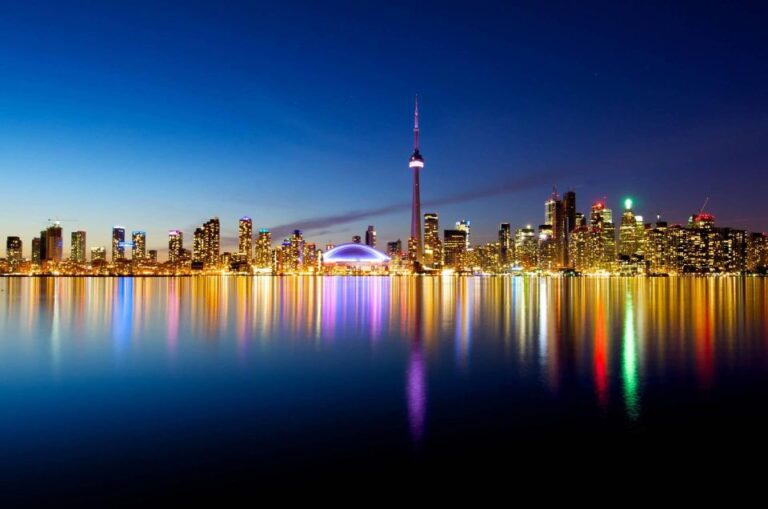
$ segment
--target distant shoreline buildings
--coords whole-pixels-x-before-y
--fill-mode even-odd
[[[588,215],[577,211],[576,192],[568,191],[560,196],[555,188],[544,203],[544,221],[537,228],[527,225],[513,230],[510,222],[500,223],[497,242],[474,245],[471,240],[471,220],[459,219],[453,228],[443,230],[441,240],[438,212],[421,213],[420,172],[425,167],[419,144],[419,113],[417,96],[414,111],[414,143],[409,165],[412,175],[412,199],[410,233],[405,252],[401,239],[387,243],[386,253],[377,250],[377,234],[373,225],[368,225],[363,236],[354,235],[349,243],[338,245],[326,244],[323,250],[305,239],[302,230],[297,230],[274,246],[270,230],[262,227],[254,239],[252,218],[246,216],[239,219],[237,252],[221,252],[220,218],[211,218],[193,231],[191,250],[185,246],[183,231],[168,231],[168,260],[160,263],[156,250],[147,250],[147,232],[134,230],[127,242],[125,227],[115,226],[112,230],[109,260],[106,246],[97,246],[90,248],[90,260],[86,255],[86,230],[71,231],[70,258],[63,259],[63,232],[60,221],[54,221],[31,242],[29,259],[23,256],[23,240],[17,236],[7,236],[6,257],[0,260],[0,275],[180,275],[203,274],[399,274],[520,274],[654,276],[683,275],[768,274],[768,234],[715,226],[715,217],[703,209],[689,217],[687,225],[668,224],[657,215],[655,223],[648,222],[634,211],[632,199],[626,198],[621,216],[616,218],[604,199],[593,202]]]

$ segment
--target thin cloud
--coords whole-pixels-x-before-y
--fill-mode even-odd
[[[411,206],[410,202],[402,202],[368,209],[361,209],[332,215],[302,219],[270,228],[274,238],[280,238],[291,233],[293,230],[300,229],[307,232],[320,229],[327,230],[345,224],[365,219],[387,215],[406,210]],[[519,178],[501,184],[455,194],[424,202],[422,206],[431,207],[460,203],[511,193],[518,192],[552,182],[556,176],[552,174],[538,174]]]

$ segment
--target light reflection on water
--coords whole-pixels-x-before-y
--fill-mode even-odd
[[[519,412],[531,416],[540,404],[561,413],[573,412],[557,398],[576,398],[580,413],[592,408],[597,415],[620,411],[628,425],[644,419],[645,399],[666,389],[693,386],[697,392],[711,390],[734,373],[759,372],[765,368],[768,333],[768,285],[760,278],[700,278],[607,279],[485,278],[201,277],[197,278],[8,278],[0,280],[0,372],[5,385],[0,395],[9,395],[21,380],[34,382],[38,389],[24,405],[48,405],[44,392],[85,378],[118,386],[126,375],[147,375],[160,382],[185,374],[200,374],[212,380],[225,379],[230,372],[245,374],[240,383],[254,390],[269,382],[256,375],[274,365],[271,383],[303,387],[316,395],[307,404],[334,413],[332,394],[311,384],[336,377],[337,383],[355,390],[343,404],[361,414],[371,414],[399,399],[403,414],[389,414],[395,430],[406,429],[412,443],[429,439],[430,429],[440,427],[446,407],[432,403],[449,401],[458,383],[462,391],[483,395],[487,407],[519,393],[534,395]],[[469,406],[450,410],[468,422],[475,418]],[[142,412],[142,395],[140,391],[127,411]],[[501,418],[516,419],[516,409],[505,407]],[[275,401],[266,401],[262,410],[269,413]],[[188,389],[183,381],[174,385],[180,393]],[[5,407],[5,416],[19,409]]]

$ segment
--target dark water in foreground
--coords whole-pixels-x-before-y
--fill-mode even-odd
[[[5,495],[108,493],[112,495],[145,490],[245,489],[263,482],[292,483],[345,476],[377,478],[418,471],[422,479],[444,471],[474,473],[492,463],[510,472],[520,465],[577,472],[582,463],[602,464],[608,470],[650,459],[660,467],[761,450],[768,429],[768,283],[762,278],[661,278],[647,279],[202,277],[198,278],[0,278],[0,487]]]

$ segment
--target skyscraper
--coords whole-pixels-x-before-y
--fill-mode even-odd
[[[203,264],[205,261],[205,254],[204,250],[205,244],[205,231],[201,226],[195,229],[193,236],[193,240],[192,261],[195,264]]]
[[[242,217],[239,221],[238,244],[238,253],[246,262],[250,262],[252,255],[253,232],[252,227],[252,221],[250,217]]]
[[[535,232],[531,225],[527,225],[523,228],[517,229],[515,233],[515,247],[514,252],[516,265],[528,270],[532,269],[536,266],[537,248],[537,242]]]
[[[628,198],[625,201],[625,209],[622,215],[619,231],[619,255],[623,257],[629,258],[635,255],[638,251],[637,232],[637,221],[632,208],[632,200]]]
[[[444,230],[443,249],[444,266],[458,270],[464,269],[466,258],[467,234],[466,230],[455,229],[451,230]]]
[[[375,247],[376,243],[376,232],[373,225],[369,225],[366,231],[365,236],[365,244],[371,247]]]
[[[204,254],[204,261],[207,266],[218,266],[220,259],[220,223],[218,218],[212,218],[203,225],[204,235],[204,244],[203,248]]]
[[[456,222],[456,230],[460,230],[466,232],[465,239],[466,244],[465,249],[469,250],[471,246],[471,221],[467,219],[464,219]]]
[[[271,241],[271,234],[269,229],[263,228],[259,230],[258,237],[256,244],[255,263],[256,266],[261,269],[265,269],[270,268],[272,264]]]
[[[182,257],[183,245],[183,235],[181,231],[177,230],[170,230],[168,233],[169,249],[168,254],[170,264],[175,264],[179,263]]]
[[[424,245],[423,260],[424,264],[434,268],[438,268],[442,266],[443,259],[442,246],[439,234],[439,217],[437,213],[424,213]]]
[[[563,195],[562,204],[562,210],[564,218],[564,227],[562,246],[563,244],[563,265],[567,267],[573,267],[569,251],[570,241],[570,234],[577,228],[576,195],[574,191],[568,191]]]
[[[13,265],[20,263],[22,259],[22,243],[21,239],[17,236],[8,236],[6,244],[7,260]]]
[[[125,259],[125,231],[124,227],[115,225],[113,228],[112,233],[112,261],[114,262]]]
[[[76,263],[86,263],[86,231],[75,231],[71,233],[71,248],[70,259]]]
[[[499,244],[499,260],[502,265],[508,265],[513,260],[512,253],[513,245],[511,235],[511,228],[510,223],[501,223],[498,234]]]
[[[91,262],[106,262],[106,251],[105,247],[91,247]]]
[[[63,246],[62,229],[58,222],[57,221],[46,230],[46,260],[57,262],[62,260]]]
[[[146,247],[146,233],[143,231],[132,231],[132,251],[131,255],[133,261],[143,261],[147,258]]]
[[[33,264],[40,264],[42,260],[41,257],[41,240],[38,236],[32,239],[31,250],[31,260]]]
[[[417,95],[415,100],[414,121],[414,150],[409,162],[409,166],[412,170],[413,174],[412,205],[411,231],[409,241],[409,257],[413,263],[421,263],[422,249],[421,226],[420,187],[420,171],[424,166],[424,161],[419,149],[419,124],[418,97]]]

